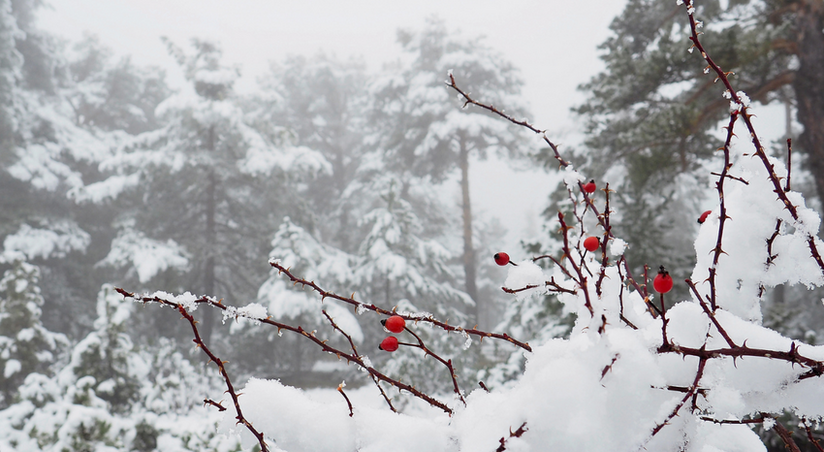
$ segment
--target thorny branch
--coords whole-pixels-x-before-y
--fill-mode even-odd
[[[716,276],[718,264],[721,254],[723,253],[722,244],[725,222],[729,218],[726,213],[726,205],[724,195],[724,185],[725,177],[732,164],[730,160],[730,147],[732,138],[734,135],[733,129],[738,116],[737,112],[731,113],[729,123],[726,128],[727,132],[724,144],[722,148],[724,155],[724,163],[722,171],[716,185],[719,198],[720,214],[716,245],[713,251],[713,265],[709,268],[710,300],[710,305],[713,311],[718,308],[716,293]]]
[[[183,318],[187,320],[191,326],[194,337],[193,341],[208,357],[211,361],[217,365],[220,374],[223,378],[235,408],[237,414],[236,418],[239,424],[243,424],[255,437],[258,441],[262,452],[268,452],[269,450],[264,438],[264,434],[255,429],[251,423],[244,417],[238,399],[238,395],[235,390],[224,364],[206,345],[202,340],[198,329],[196,325],[198,323],[183,305],[173,302],[157,299],[159,300],[142,300],[145,301],[155,301],[176,308]],[[134,294],[116,287],[116,291],[126,298],[131,298],[137,300]],[[219,404],[206,398],[203,402],[217,407],[221,411],[226,409]]]
[[[608,182],[603,190],[605,193],[605,204],[604,213],[601,215],[603,224],[605,229],[605,233],[601,241],[600,247],[602,254],[602,259],[599,278],[596,283],[596,293],[600,298],[602,295],[602,291],[601,289],[603,281],[606,276],[606,272],[609,262],[607,248],[611,230],[610,219],[610,215],[611,213],[609,203],[610,198],[609,195],[610,191]]]
[[[483,338],[493,338],[507,341],[528,351],[533,351],[528,343],[522,342],[509,336],[505,333],[491,333],[471,328],[456,327],[436,319],[432,316],[417,316],[405,314],[401,314],[378,307],[373,304],[368,304],[360,302],[351,297],[345,297],[325,290],[312,281],[308,281],[300,278],[291,273],[290,269],[281,265],[279,261],[274,260],[269,262],[271,266],[288,277],[295,284],[299,284],[312,289],[320,295],[322,299],[329,298],[338,300],[353,306],[356,310],[360,309],[364,309],[385,315],[398,315],[409,321],[430,323],[448,332],[452,332],[465,333]]]
[[[710,319],[716,328],[731,348],[737,347],[724,328],[720,324],[717,319],[713,311],[706,304],[701,296],[698,292],[693,282],[689,278],[685,281],[695,296],[704,311]]]
[[[752,115],[748,113],[749,108],[739,94],[733,88],[729,80],[729,73],[723,71],[721,67],[717,65],[707,53],[699,39],[698,27],[693,13],[695,9],[693,0],[686,0],[685,4],[688,12],[691,34],[690,38],[694,47],[698,49],[702,58],[707,62],[709,66],[717,75],[717,80],[721,81],[726,88],[729,98],[739,106],[738,110],[750,134],[751,140],[755,150],[755,155],[759,157],[767,171],[770,180],[774,187],[774,191],[794,220],[800,222],[797,208],[788,198],[785,189],[781,184],[780,179],[775,172],[774,166],[769,160],[764,148],[759,139],[751,120]],[[824,274],[824,262],[817,247],[814,236],[808,234],[807,241],[810,253]]]
[[[451,359],[446,360],[435,353],[428,348],[418,334],[408,328],[404,328],[407,332],[414,336],[418,343],[417,344],[401,343],[404,345],[420,348],[427,356],[431,356],[446,367],[453,382],[453,390],[465,406],[466,405],[466,401],[463,396],[462,392],[460,390],[454,368]]]
[[[338,326],[330,315],[324,310],[322,310],[322,314],[327,318],[333,328],[345,337],[349,343],[352,350],[355,356],[360,356],[354,343],[352,337]],[[370,377],[378,388],[385,401],[393,412],[397,412],[390,399],[382,387],[380,386],[379,381],[376,376],[369,372]],[[342,390],[339,386],[339,389],[342,393]],[[350,412],[351,410],[351,403],[350,405]]]
[[[766,413],[762,413],[762,416],[766,418],[772,418],[775,424],[774,423],[773,429],[782,440],[785,444],[786,448],[791,452],[802,452],[798,446],[793,439],[792,435],[780,421],[774,417]]]
[[[519,438],[528,430],[526,427],[527,422],[523,422],[521,426],[514,432],[510,429],[509,438]],[[497,452],[502,452],[506,450],[506,442],[508,438],[503,437],[499,440],[500,444],[496,451]]]
[[[459,93],[465,100],[464,106],[471,104],[475,105],[481,108],[501,117],[512,123],[523,127],[537,134],[541,135],[541,137],[550,147],[553,150],[555,158],[562,167],[566,167],[570,164],[562,158],[559,152],[557,145],[550,141],[546,135],[545,130],[538,129],[525,120],[518,120],[493,106],[484,104],[476,101],[460,88],[456,84],[454,77],[450,72],[449,77],[449,81],[446,82],[447,85]]]
[[[577,275],[576,281],[583,292],[585,299],[585,304],[591,315],[594,315],[594,310],[590,300],[590,296],[587,285],[587,277],[583,275],[581,268],[572,258],[567,231],[572,228],[567,226],[564,220],[564,216],[560,211],[558,214],[559,221],[561,225],[561,230],[563,237],[563,252],[571,266]]]
[[[654,436],[676,416],[687,401],[695,395],[698,388],[698,385],[703,374],[707,358],[701,358],[699,361],[698,369],[693,383],[679,403],[675,407],[673,410],[664,421],[656,426],[652,431],[650,438]]]
[[[802,418],[801,420],[806,432],[808,440],[812,443],[818,452],[824,452],[824,448],[820,445],[819,440],[814,437],[810,426],[806,418]]]
[[[239,317],[249,318],[259,322],[273,326],[281,330],[286,330],[299,335],[313,342],[325,352],[335,355],[340,359],[344,359],[357,365],[379,380],[387,383],[395,387],[399,390],[405,391],[435,407],[451,415],[454,411],[444,403],[418,390],[412,386],[387,376],[365,362],[361,356],[348,353],[329,345],[326,340],[322,340],[316,336],[314,332],[308,332],[301,327],[297,327],[272,320],[271,318],[260,319],[247,316],[233,310],[232,315]],[[144,303],[153,302],[174,307],[185,312],[185,308],[179,303],[156,296],[138,296],[119,288],[115,289],[124,296]],[[226,311],[230,308],[210,297],[205,296],[193,301],[194,303],[203,304]]]

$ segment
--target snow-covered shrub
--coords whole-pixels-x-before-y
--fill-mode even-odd
[[[218,433],[216,428],[222,415],[216,411],[208,411],[201,406],[203,396],[217,389],[215,375],[196,368],[178,351],[172,341],[161,339],[153,349],[138,350],[124,330],[131,317],[133,304],[124,303],[111,286],[103,286],[97,301],[98,317],[94,329],[70,351],[69,361],[51,377],[50,369],[28,373],[18,386],[15,401],[0,412],[0,451],[109,451],[124,450],[149,451],[234,451],[239,449],[238,441]]]
[[[823,243],[817,236],[821,219],[790,186],[788,169],[766,154],[751,123],[747,95],[734,90],[725,72],[713,62],[698,39],[692,1],[686,0],[693,44],[720,82],[731,105],[726,140],[721,147],[713,181],[719,203],[705,218],[695,243],[697,263],[691,275],[673,274],[674,283],[688,287],[690,299],[665,301],[671,287],[650,281],[648,274],[633,275],[624,256],[626,244],[612,234],[609,184],[598,194],[584,189],[585,176],[574,170],[542,131],[466,95],[450,75],[449,85],[468,103],[535,131],[552,150],[565,172],[571,214],[558,214],[560,253],[517,262],[510,269],[505,285],[526,317],[533,298],[552,292],[576,319],[568,339],[540,337],[530,344],[505,332],[490,333],[450,323],[427,312],[414,312],[362,302],[355,297],[328,292],[321,281],[303,278],[276,258],[269,263],[288,281],[312,291],[328,328],[315,331],[273,320],[261,304],[236,309],[208,296],[121,293],[128,298],[174,307],[192,326],[196,342],[219,369],[228,390],[223,400],[209,403],[225,409],[223,431],[240,434],[247,447],[257,443],[262,450],[305,451],[375,450],[412,451],[556,450],[571,451],[753,451],[767,450],[751,425],[773,430],[791,450],[800,450],[779,417],[792,412],[800,421],[798,428],[808,428],[824,416],[824,347],[800,343],[762,326],[761,299],[766,288],[782,284],[801,284],[811,287],[824,285]],[[376,384],[347,391],[343,382],[335,391],[301,391],[274,380],[252,379],[237,391],[223,362],[203,343],[191,312],[201,305],[224,312],[225,318],[245,318],[266,327],[289,332],[365,372]],[[418,388],[426,385],[377,366],[325,307],[334,303],[350,307],[377,320],[398,314],[405,319],[405,330],[397,334],[401,347],[418,348],[422,359],[439,361],[453,376],[451,386],[425,392]],[[470,347],[476,339],[498,340],[517,348],[527,359],[522,376],[492,389],[461,387],[451,362],[417,333],[425,326],[435,333],[461,336]],[[399,413],[391,401],[397,390],[419,401]],[[752,139],[752,147],[734,139],[734,130]],[[391,343],[382,351],[369,353],[395,353]],[[548,261],[554,264],[542,269],[535,261]]]

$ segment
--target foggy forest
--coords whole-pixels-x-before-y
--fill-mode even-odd
[[[583,451],[824,451],[824,290],[824,246],[820,218],[824,197],[824,3],[820,0],[628,0],[598,48],[601,71],[578,74],[581,99],[570,111],[582,140],[566,144],[563,133],[533,119],[535,105],[553,100],[528,98],[521,71],[492,40],[458,30],[453,21],[434,15],[395,34],[396,58],[379,66],[329,52],[294,54],[273,62],[250,90],[238,90],[241,71],[215,39],[161,40],[185,82],[171,85],[164,69],[119,56],[95,34],[72,40],[39,27],[40,0],[0,0],[0,451]],[[550,187],[523,187],[541,206],[538,228],[509,231],[469,186],[479,165],[492,161],[501,168],[483,184],[512,184],[527,169],[545,174]],[[780,136],[762,134],[767,127],[784,131]],[[561,60],[555,70],[575,71]]]

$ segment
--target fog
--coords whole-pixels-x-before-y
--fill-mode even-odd
[[[240,66],[242,76],[236,86],[239,92],[253,92],[258,77],[266,71],[271,61],[281,61],[290,53],[310,56],[322,51],[342,57],[364,57],[370,70],[377,70],[400,55],[395,33],[399,28],[420,29],[428,16],[443,18],[450,30],[459,30],[465,37],[484,36],[487,44],[503,53],[520,71],[525,83],[523,93],[534,116],[530,120],[539,127],[547,130],[555,141],[565,146],[572,146],[580,142],[580,129],[568,109],[585,98],[575,89],[603,68],[597,47],[608,35],[609,22],[624,8],[625,1],[586,0],[572,2],[560,0],[536,1],[447,1],[427,0],[411,2],[355,1],[288,1],[242,0],[233,2],[189,0],[132,0],[112,2],[89,0],[51,0],[49,8],[40,13],[39,22],[43,28],[73,40],[81,39],[87,32],[96,35],[119,56],[129,55],[135,64],[161,66],[167,73],[167,80],[173,87],[183,85],[183,77],[179,67],[169,55],[159,37],[166,36],[179,45],[186,45],[191,38],[214,40],[222,46],[225,62]],[[514,248],[521,237],[539,233],[539,214],[545,206],[545,197],[558,181],[545,173],[522,168],[516,174],[493,157],[488,161],[475,163],[471,175],[471,191],[477,213],[497,217],[507,229],[508,235],[501,248]],[[535,148],[542,146],[536,138]]]

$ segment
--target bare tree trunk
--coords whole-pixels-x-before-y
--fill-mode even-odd
[[[818,198],[824,205],[824,32],[824,0],[806,0],[799,2],[796,13],[796,33],[797,53],[800,63],[793,82],[793,86],[797,103],[797,119],[805,127],[798,139],[798,144],[809,155],[808,164],[815,180]]]
[[[210,169],[207,177],[206,200],[206,225],[205,262],[203,286],[204,294],[208,296],[215,296],[215,264],[214,248],[216,240],[215,214],[216,208],[216,177],[213,169]],[[203,324],[200,330],[205,344],[209,347],[215,321],[215,314],[213,309],[204,309],[203,320]],[[207,146],[208,151],[214,152],[215,148],[215,131],[213,126],[209,131]]]
[[[478,323],[481,311],[480,301],[477,295],[475,253],[472,235],[472,216],[469,187],[469,150],[462,134],[459,138],[459,163],[461,171],[461,178],[460,182],[462,195],[463,236],[464,240],[463,262],[465,274],[465,284],[467,294],[475,301],[475,305],[473,314],[475,323]]]

